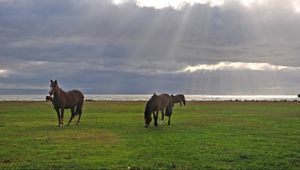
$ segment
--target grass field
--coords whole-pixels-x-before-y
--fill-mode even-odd
[[[143,113],[145,102],[86,102],[84,108],[81,124],[77,127],[74,120],[72,125],[61,128],[57,127],[57,117],[50,103],[42,102],[0,102],[0,131],[1,135],[0,144],[0,169],[300,169],[300,104],[296,102],[189,102],[186,108],[179,109],[179,106],[175,106],[170,126],[164,124],[156,128],[151,124],[150,128],[144,128]],[[65,124],[70,116],[70,112],[65,112]]]

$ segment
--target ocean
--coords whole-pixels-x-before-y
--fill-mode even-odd
[[[297,96],[295,95],[185,95],[187,101],[297,101],[299,100]],[[105,94],[106,95],[98,94],[87,94],[89,95],[85,95],[85,99],[91,101],[146,101],[150,98],[152,94],[129,95],[119,94],[111,94],[113,95]],[[45,101],[45,99],[46,95],[0,95],[0,101]]]

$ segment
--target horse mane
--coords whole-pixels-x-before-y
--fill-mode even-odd
[[[146,115],[147,117],[149,113],[150,114],[152,111],[154,106],[153,103],[155,99],[156,96],[158,96],[154,93],[152,97],[151,95],[151,98],[147,101],[145,110],[145,114],[144,116],[146,119]]]

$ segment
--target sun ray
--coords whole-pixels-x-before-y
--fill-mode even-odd
[[[170,48],[169,48],[167,56],[166,56],[168,59],[173,57],[176,52],[176,48],[178,44],[179,46],[180,40],[181,40],[183,35],[181,34],[183,34],[186,27],[187,22],[188,24],[189,17],[191,13],[192,8],[191,7],[187,7],[187,8],[184,12],[182,17],[180,19],[180,23],[179,27],[176,31],[175,35],[171,43],[170,44]]]

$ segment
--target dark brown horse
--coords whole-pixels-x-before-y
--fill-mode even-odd
[[[65,109],[71,109],[71,116],[69,120],[68,125],[70,124],[72,120],[77,114],[79,115],[77,123],[77,126],[80,122],[80,120],[82,113],[82,108],[84,100],[84,96],[82,92],[78,90],[74,90],[66,92],[61,89],[58,85],[58,84],[57,80],[53,81],[52,79],[51,81],[49,93],[50,96],[45,99],[51,100],[58,117],[58,126],[63,126],[64,110]]]
[[[177,95],[173,96],[175,95],[171,95],[173,103],[173,107],[175,103],[180,103],[180,107],[181,107],[183,103],[184,107],[186,105],[185,96],[183,94],[179,94]]]
[[[145,125],[147,128],[152,120],[151,114],[153,114],[154,121],[154,125],[157,126],[157,122],[158,116],[159,111],[161,111],[162,116],[161,120],[163,121],[165,115],[169,117],[168,124],[169,126],[170,124],[170,120],[172,113],[172,98],[167,94],[162,94],[158,95],[154,93],[152,97],[147,101],[144,113]]]

